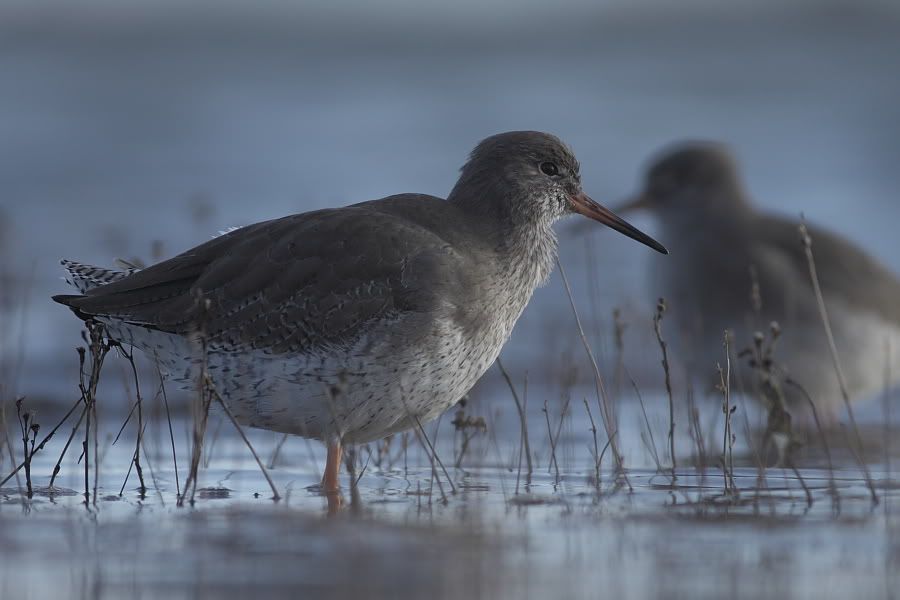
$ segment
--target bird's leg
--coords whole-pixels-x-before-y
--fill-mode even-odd
[[[333,441],[328,443],[326,464],[321,486],[324,493],[330,495],[339,493],[340,489],[339,482],[339,477],[341,464],[342,448],[340,441]]]
[[[321,487],[322,491],[325,495],[328,503],[328,515],[331,516],[337,515],[343,504],[343,499],[340,493],[339,479],[342,451],[342,447],[340,441],[335,441],[327,443],[327,456],[325,469],[322,480]]]

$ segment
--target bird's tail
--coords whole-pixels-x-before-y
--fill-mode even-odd
[[[139,270],[136,266],[124,262],[122,269],[109,269],[85,264],[70,260],[64,259],[60,261],[68,274],[66,282],[76,288],[83,294],[89,290],[97,287],[118,281]]]

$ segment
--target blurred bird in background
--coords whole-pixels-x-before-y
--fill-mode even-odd
[[[731,355],[748,354],[766,389],[762,397],[795,415],[813,412],[803,390],[788,382],[788,378],[804,387],[823,423],[835,423],[844,404],[797,219],[762,212],[753,205],[743,185],[736,162],[725,145],[708,142],[685,142],[667,149],[649,162],[639,194],[619,208],[620,213],[643,209],[652,212],[660,222],[659,238],[672,250],[671,262],[658,275],[678,331],[672,342],[692,376],[717,380],[716,363],[724,363],[724,331],[732,331]],[[816,269],[850,401],[867,397],[897,381],[900,369],[888,369],[890,357],[900,355],[900,281],[897,276],[850,241],[818,227],[807,225]]]

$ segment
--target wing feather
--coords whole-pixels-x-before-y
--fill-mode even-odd
[[[408,312],[429,312],[442,302],[442,291],[464,275],[463,258],[435,233],[397,215],[379,211],[370,204],[294,215],[238,229],[172,258],[108,284],[88,290],[84,295],[57,297],[83,317],[102,316],[172,333],[185,334],[198,330],[202,321],[210,342],[264,349],[274,352],[299,352],[332,345],[347,345],[360,338],[374,323],[391,319]],[[200,300],[209,307],[202,310]]]

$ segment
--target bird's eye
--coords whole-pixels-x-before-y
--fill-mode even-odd
[[[539,166],[541,172],[548,176],[552,176],[551,177],[559,175],[559,170],[556,164],[552,162],[542,162]]]

